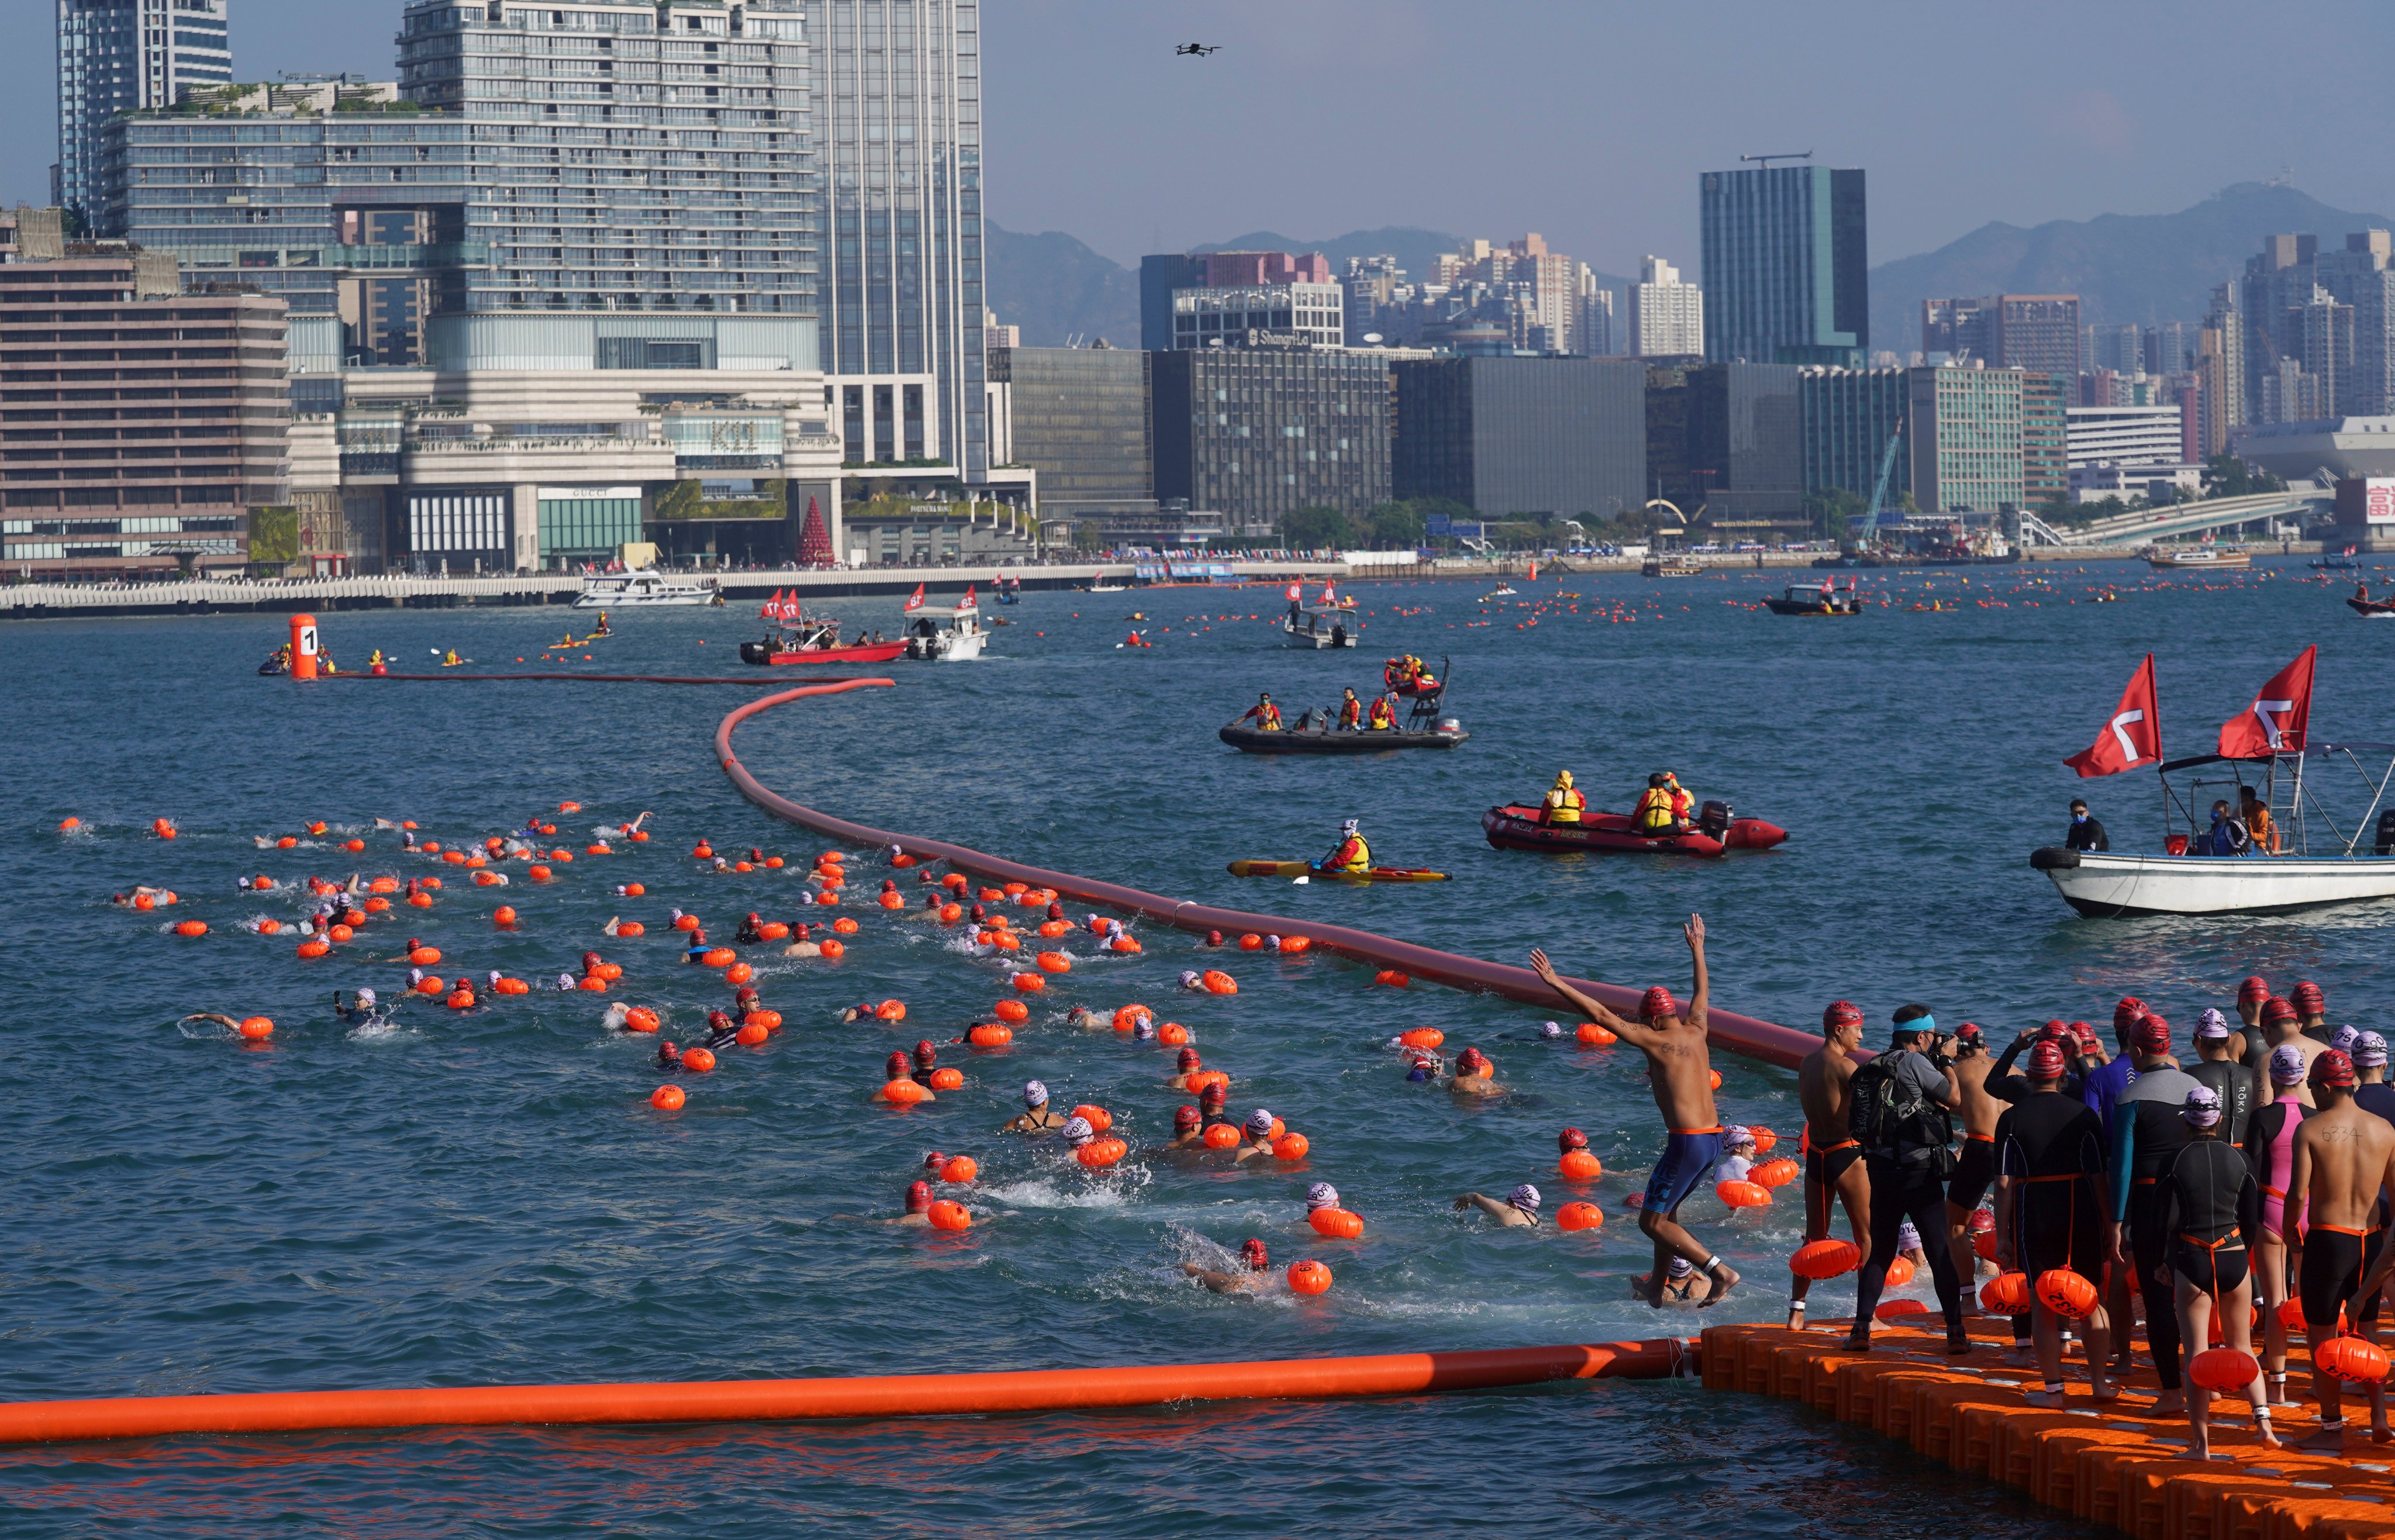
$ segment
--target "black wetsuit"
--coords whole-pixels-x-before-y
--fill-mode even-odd
[[[2105,1158],[2100,1120],[2076,1098],[2052,1093],[2032,1093],[2009,1109],[2000,1120],[1995,1136],[2000,1174],[2015,1178],[2012,1244],[2017,1266],[2032,1279],[2053,1269],[2068,1268],[2100,1284],[2103,1257],[2099,1226],[2105,1212],[2099,1187]]]
[[[2169,1234],[2167,1259],[2171,1270],[2216,1297],[2246,1280],[2250,1270],[2249,1247],[2258,1240],[2261,1221],[2260,1192],[2243,1152],[2217,1138],[2195,1137],[2174,1152],[2156,1184],[2155,1214]]]
[[[2185,1067],[2185,1073],[2220,1097],[2224,1117],[2219,1129],[2223,1140],[2242,1147],[2257,1095],[2251,1070],[2233,1060],[2200,1060]]]
[[[2066,836],[2066,849],[2075,851],[2109,851],[2109,839],[2106,830],[2100,822],[2091,816],[2083,821],[2074,821]]]
[[[2111,1176],[2115,1211],[2125,1216],[2137,1283],[2144,1297],[2148,1340],[2162,1389],[2179,1389],[2179,1339],[2174,1289],[2163,1273],[2171,1234],[2161,1214],[2160,1178],[2193,1135],[2179,1112],[2198,1083],[2180,1070],[2159,1068],[2138,1073],[2115,1105]],[[2127,1323],[2123,1322],[2123,1340],[2125,1347]]]

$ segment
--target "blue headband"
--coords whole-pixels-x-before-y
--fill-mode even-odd
[[[1913,1033],[1934,1033],[1937,1028],[1934,1016],[1925,1014],[1909,1020],[1896,1023],[1893,1031],[1898,1034]]]

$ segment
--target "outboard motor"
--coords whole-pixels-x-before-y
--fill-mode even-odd
[[[2375,853],[2382,856],[2395,854],[2395,807],[2381,811],[2375,832]]]
[[[1703,802],[1697,825],[1700,832],[1715,840],[1722,840],[1733,821],[1732,806],[1724,800],[1714,799]]]

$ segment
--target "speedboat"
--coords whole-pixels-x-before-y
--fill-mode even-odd
[[[2369,599],[2357,596],[2349,596],[2346,601],[2350,608],[2364,618],[2395,618],[2395,599]]]
[[[1545,823],[1540,806],[1512,805],[1489,809],[1481,821],[1491,847],[1548,852],[1656,853],[1717,857],[1731,849],[1768,849],[1786,840],[1788,832],[1759,819],[1736,819],[1728,803],[1711,799],[1702,805],[1697,823],[1685,833],[1651,836],[1636,831],[1629,814],[1585,811],[1579,825]]]
[[[652,571],[589,577],[573,605],[578,609],[642,607],[696,607],[722,605],[724,599],[718,586],[673,581]]]
[[[2242,547],[2208,546],[2200,546],[2192,548],[2177,548],[2150,547],[2146,554],[2150,567],[2161,570],[2243,570],[2251,567],[2252,556]]]
[[[1684,577],[1699,575],[1701,570],[1695,562],[1680,557],[1651,558],[1642,565],[1641,575],[1647,578],[1669,577]]]
[[[2321,859],[2132,854],[2046,848],[2031,851],[2031,866],[2049,876],[2064,901],[2082,915],[2093,917],[2258,913],[2395,897],[2395,857],[2359,855]]]
[[[805,621],[762,640],[741,642],[739,652],[744,664],[771,666],[836,663],[879,663],[893,660],[907,649],[906,639],[843,646],[839,642],[840,627],[838,621]]]
[[[1806,616],[1855,616],[1861,612],[1859,598],[1852,586],[1841,591],[1827,585],[1788,585],[1782,597],[1766,599],[1765,602],[1774,614]]]
[[[2355,559],[2358,546],[2349,545],[2341,553],[2326,553],[2309,563],[2311,570],[2324,572],[2358,572],[2362,570],[2362,564]]]
[[[1355,632],[1349,628],[1353,612],[1342,606],[1308,605],[1293,602],[1281,625],[1289,645],[1314,650],[1345,648],[1356,646]]]
[[[967,662],[981,657],[989,637],[981,626],[978,611],[969,592],[965,602],[956,607],[917,607],[906,613],[906,635],[900,645],[906,658],[917,661]]]
[[[1459,746],[1471,736],[1454,717],[1416,728],[1334,730],[1310,717],[1292,729],[1264,731],[1238,722],[1221,727],[1217,734],[1224,743],[1247,753],[1273,755],[1362,755],[1413,748],[1445,749]]]
[[[1481,597],[1483,601],[1508,597],[1516,597],[1517,592],[1508,585],[1502,583],[1497,588]]]

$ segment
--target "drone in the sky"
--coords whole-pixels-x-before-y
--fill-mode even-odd
[[[1194,44],[1176,46],[1175,52],[1177,56],[1206,57],[1219,50],[1221,46],[1209,46]]]

